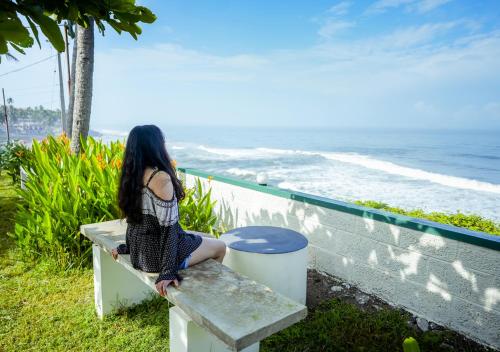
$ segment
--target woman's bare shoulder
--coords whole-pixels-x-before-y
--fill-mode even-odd
[[[167,172],[163,171],[158,171],[151,181],[149,187],[153,190],[156,195],[165,200],[170,200],[173,196],[173,191],[174,191],[170,176]]]
[[[159,171],[158,171],[155,177],[156,179],[157,177],[157,181],[164,183],[169,183],[171,182],[171,178],[169,174],[166,172],[162,170],[161,170]]]

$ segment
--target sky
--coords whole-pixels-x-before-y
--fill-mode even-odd
[[[230,0],[208,1],[156,1],[140,1],[159,17],[153,25],[142,24],[143,33],[136,42],[127,34],[117,35],[111,27],[102,35],[96,32],[94,88],[91,122],[91,129],[127,130],[135,125],[148,123],[185,126],[239,126],[345,128],[421,128],[500,129],[500,1],[441,0],[299,1]],[[18,72],[1,75],[56,54],[46,41],[40,50],[36,45],[16,62],[2,60],[0,67],[0,87],[6,88],[6,97],[12,97],[16,106],[42,105],[56,109],[59,105],[55,57]]]

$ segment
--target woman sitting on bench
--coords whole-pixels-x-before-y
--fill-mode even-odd
[[[226,251],[225,242],[185,232],[178,223],[179,217],[178,203],[184,196],[183,186],[177,176],[166,149],[164,136],[159,128],[153,125],[135,126],[128,136],[122,169],[118,196],[120,209],[128,224],[126,234],[126,242],[111,251],[114,259],[119,254],[129,254],[134,268],[147,272],[160,272],[156,282],[156,287],[161,296],[166,295],[166,288],[171,283],[177,287],[183,278],[176,272],[210,258],[222,262]]]

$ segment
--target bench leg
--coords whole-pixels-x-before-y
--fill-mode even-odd
[[[198,325],[191,319],[178,307],[175,306],[169,309],[169,321],[170,351],[173,352],[228,352],[233,351],[216,337],[205,330]],[[239,351],[244,352],[259,352],[259,342]]]
[[[144,300],[151,297],[153,290],[120,264],[114,261],[111,255],[102,250],[99,246],[93,245],[94,292],[95,294],[95,305],[97,314],[101,319],[118,308],[130,306],[139,303]]]

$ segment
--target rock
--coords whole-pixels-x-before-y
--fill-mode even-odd
[[[347,283],[342,283],[342,286],[347,289],[350,289],[351,287],[351,285]]]
[[[429,323],[426,319],[419,317],[416,320],[417,325],[422,332],[425,332],[429,330]]]
[[[442,327],[439,325],[433,322],[429,322],[429,329],[432,330],[442,330]]]
[[[382,310],[382,307],[378,306],[380,305],[373,304],[373,308],[378,311]]]
[[[439,347],[442,349],[452,351],[454,351],[454,347],[451,345],[445,342],[444,342],[442,343],[441,343]]]
[[[332,292],[339,292],[343,290],[343,287],[341,286],[332,286],[331,289]]]
[[[371,298],[367,295],[362,293],[356,293],[355,298],[356,302],[361,305],[365,305],[370,299]]]

